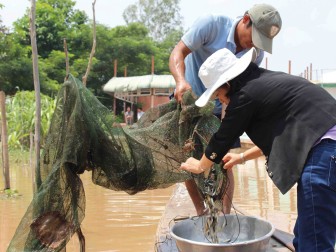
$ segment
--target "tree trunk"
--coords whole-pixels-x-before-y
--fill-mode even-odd
[[[94,56],[95,52],[96,44],[96,29],[95,12],[95,6],[96,0],[94,0],[92,4],[93,14],[93,42],[92,49],[90,54],[89,61],[86,72],[82,79],[82,82],[85,87],[86,85],[87,80],[92,64],[92,60]]]
[[[33,172],[34,166],[35,168],[34,163],[34,154],[33,156],[34,150],[34,136],[33,132],[30,132],[30,156],[29,154],[30,159],[29,164],[30,162],[30,168]]]
[[[70,73],[69,61],[68,52],[66,39],[64,37],[63,41],[64,47],[65,56],[66,68],[66,72],[65,81],[67,80]]]
[[[30,33],[32,50],[33,72],[34,84],[36,104],[35,127],[35,159],[36,169],[40,163],[40,139],[41,119],[41,109],[40,86],[39,78],[38,61],[38,55],[36,37],[35,17],[36,9],[36,0],[31,0],[30,23]],[[33,174],[33,190],[35,193],[37,188],[36,183],[36,170]]]
[[[5,105],[5,93],[2,91],[0,91],[0,98],[1,116],[2,120],[0,121],[2,122],[1,127],[2,131],[1,132],[2,154],[3,166],[3,170],[5,186],[5,189],[10,189],[10,184],[9,165],[8,145],[7,130],[6,112]]]

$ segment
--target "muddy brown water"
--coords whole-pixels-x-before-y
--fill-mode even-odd
[[[86,215],[82,224],[82,230],[86,240],[86,251],[99,252],[131,252],[135,251],[148,252],[155,252],[155,235],[157,227],[166,205],[174,190],[174,186],[165,189],[149,190],[131,196],[126,193],[113,191],[94,185],[91,181],[91,173],[87,172],[80,177],[83,181],[86,197]],[[266,172],[264,167],[265,159],[260,159],[246,162],[244,166],[239,166],[234,170],[235,176],[235,185],[234,204],[239,210],[243,210],[251,215],[259,216],[273,223],[275,227],[287,232],[292,233],[296,217],[296,187],[292,188],[286,195],[282,195],[275,187]],[[0,196],[0,252],[5,251],[20,221],[32,199],[31,173],[28,165],[12,165],[11,170],[11,187],[18,190],[22,196],[12,199],[5,199]],[[67,246],[67,251],[79,251],[78,236],[74,236]],[[0,188],[3,188],[3,177],[1,177]]]

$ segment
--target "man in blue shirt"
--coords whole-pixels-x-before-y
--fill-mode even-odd
[[[190,88],[197,97],[201,96],[206,89],[198,76],[199,68],[208,57],[219,49],[226,48],[239,57],[245,54],[251,47],[257,47],[258,55],[255,62],[259,66],[264,56],[264,51],[272,54],[272,42],[274,37],[279,33],[282,23],[280,15],[274,7],[267,4],[256,4],[245,13],[243,17],[239,17],[235,19],[222,15],[205,15],[199,18],[183,36],[170,55],[169,64],[170,70],[176,82],[176,88],[174,94],[176,100],[180,103],[184,93]],[[204,202],[197,189],[196,183],[191,179],[186,182],[186,187],[195,206],[198,215],[204,214]],[[233,194],[234,183],[232,170],[228,170],[229,187],[223,201],[223,213],[230,213]],[[218,118],[223,118],[222,107],[218,99],[213,112]]]

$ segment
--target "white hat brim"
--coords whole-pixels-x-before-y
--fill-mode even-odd
[[[250,63],[256,59],[257,55],[256,49],[255,48],[251,48],[248,52],[244,54],[241,58],[237,59],[236,63],[229,69],[222,74],[221,76],[211,87],[207,88],[205,92],[196,100],[195,105],[199,107],[204,107],[211,98],[211,97],[216,90],[221,86],[227,82],[231,80],[246,70]]]

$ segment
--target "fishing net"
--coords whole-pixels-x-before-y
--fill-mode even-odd
[[[96,99],[94,95],[77,79],[70,75],[63,85],[58,95],[57,104],[40,161],[36,169],[36,179],[37,189],[29,206],[16,231],[7,251],[62,251],[74,233],[81,234],[80,225],[83,220],[85,212],[85,197],[83,185],[80,176],[84,172],[91,172],[93,183],[112,190],[123,191],[131,194],[150,189],[165,188],[187,179],[194,178],[202,193],[208,184],[201,175],[192,177],[189,173],[179,170],[180,164],[191,156],[198,158],[203,154],[204,149],[214,132],[218,129],[220,121],[212,114],[213,104],[201,109],[194,105],[194,99],[191,93],[184,94],[182,105],[178,104],[173,100],[168,103],[149,110],[141,118],[136,127],[120,127],[112,113]],[[215,169],[221,169],[216,164]]]

